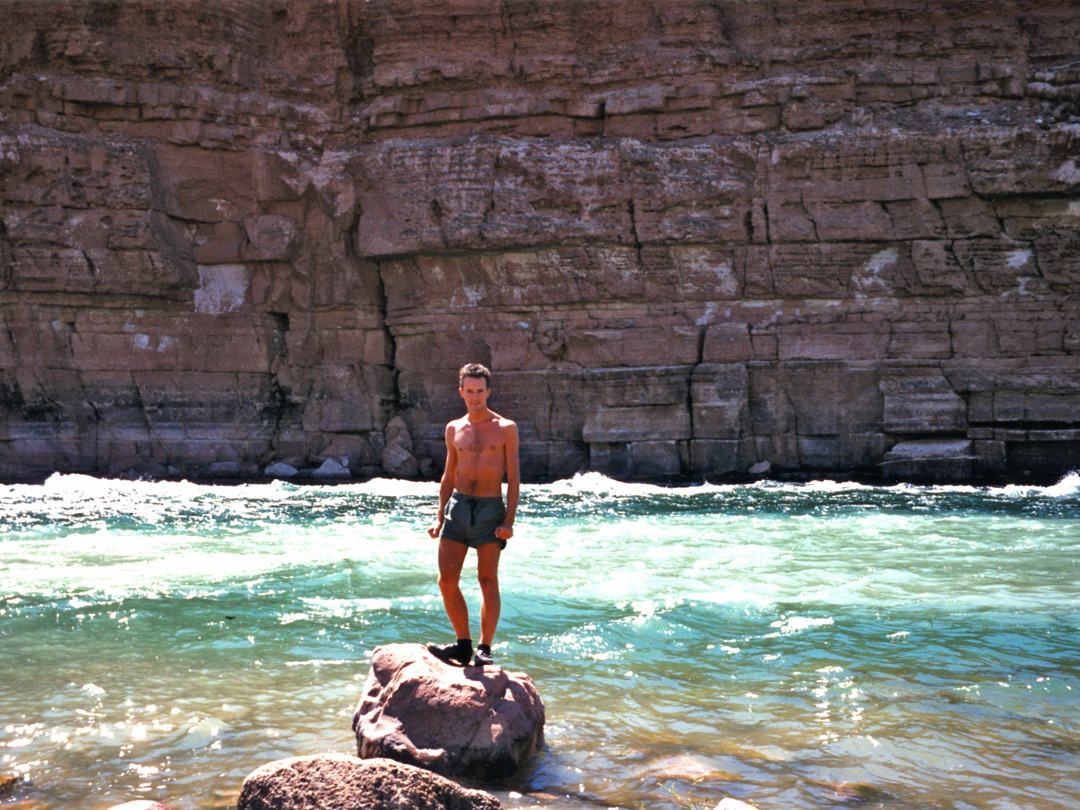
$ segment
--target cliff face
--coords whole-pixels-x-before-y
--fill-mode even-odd
[[[526,477],[564,476],[589,468],[620,476],[723,476],[769,462],[774,471],[954,477],[1056,475],[1080,465],[1080,16],[1071,0],[990,3],[833,0],[816,4],[761,0],[445,0],[5,0],[0,9],[0,417],[0,478],[38,477],[55,470],[110,474],[256,475],[277,460],[301,469],[342,458],[354,474],[433,475],[442,467],[442,424],[460,412],[455,371],[465,361],[489,362],[496,374],[492,407],[519,422]]]

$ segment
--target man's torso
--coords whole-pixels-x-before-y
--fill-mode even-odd
[[[463,494],[481,497],[494,497],[502,495],[502,482],[506,468],[506,432],[514,423],[492,413],[492,419],[480,422],[469,422],[468,415],[452,422],[453,434],[452,438],[458,461],[455,489]]]

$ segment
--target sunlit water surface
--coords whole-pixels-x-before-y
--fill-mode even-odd
[[[550,485],[525,487],[516,536],[502,558],[503,614],[495,652],[499,663],[532,676],[547,707],[546,745],[524,773],[492,789],[506,808],[710,808],[727,795],[768,810],[855,807],[1058,810],[1080,807],[1080,477],[1046,488],[879,488],[841,484],[710,486],[676,489],[620,484],[592,475]],[[21,777],[0,802],[38,810],[98,809],[135,798],[153,798],[180,810],[234,807],[241,780],[256,767],[277,758],[328,751],[356,753],[349,721],[377,644],[451,639],[435,582],[435,547],[424,531],[436,508],[436,485],[386,481],[339,487],[252,486],[216,487],[55,476],[43,486],[0,486],[0,773]],[[467,595],[475,613],[478,595],[469,562]]]

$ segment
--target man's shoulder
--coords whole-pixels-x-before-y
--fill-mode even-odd
[[[512,420],[493,412],[492,415],[497,426],[501,429],[516,428],[516,423]]]

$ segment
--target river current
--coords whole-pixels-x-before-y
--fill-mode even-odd
[[[807,810],[842,806],[929,810],[1074,810],[1080,803],[1080,477],[1072,475],[1053,487],[876,487],[828,482],[671,488],[622,484],[591,474],[554,484],[524,486],[516,533],[501,561],[503,611],[494,653],[499,664],[532,676],[547,708],[546,745],[523,773],[491,789],[506,808],[709,810],[728,795],[768,810]],[[224,487],[53,476],[42,486],[0,486],[0,774],[19,777],[0,802],[34,810],[96,810],[136,798],[156,799],[178,810],[231,809],[245,775],[273,759],[327,751],[356,753],[349,723],[376,645],[452,640],[435,581],[435,543],[425,533],[436,509],[437,485],[382,480],[347,486],[256,485]],[[476,625],[479,597],[471,554],[462,579]]]

